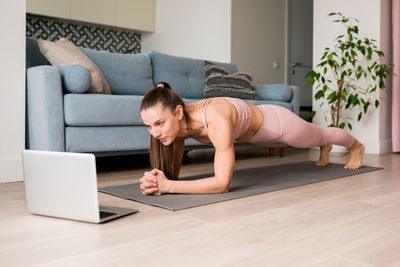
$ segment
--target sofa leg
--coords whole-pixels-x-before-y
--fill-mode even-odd
[[[279,156],[282,157],[284,156],[284,151],[285,147],[279,147]],[[274,156],[274,148],[269,148],[269,156],[272,156],[270,157]]]
[[[188,154],[189,152],[189,150],[185,150],[184,153],[182,161],[184,163],[188,162],[189,158]]]
[[[284,155],[284,151],[285,147],[280,147],[280,157],[283,157]]]
[[[269,155],[270,157],[274,156],[274,148],[269,148]]]

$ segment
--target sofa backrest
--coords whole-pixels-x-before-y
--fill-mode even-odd
[[[152,62],[154,79],[154,83],[162,81],[168,82],[176,93],[183,98],[199,99],[203,98],[203,92],[205,85],[204,64],[204,60],[182,57],[168,55],[153,51],[150,54]],[[232,73],[237,72],[236,64],[227,63],[213,62],[224,67]]]
[[[51,65],[50,63],[43,55],[40,51],[37,41],[37,39],[30,37],[26,37],[26,69],[37,66],[44,65]]]
[[[103,51],[99,51],[87,48],[78,47],[99,67],[110,86],[112,94],[121,95],[143,95],[154,86],[153,81],[153,76],[150,56],[148,53],[134,54],[122,54]],[[26,69],[27,68],[43,65],[51,65],[49,61],[44,57],[39,48],[37,39],[30,37],[26,37]]]
[[[150,55],[148,53],[132,54],[127,54],[113,53],[105,51],[101,51],[85,48],[80,48],[100,69],[110,86],[112,94],[119,95],[144,95],[149,90],[154,87],[153,80],[153,75]]]
[[[120,54],[79,47],[99,68],[102,72],[110,86],[112,94],[121,95],[143,95],[158,82],[165,81],[169,83],[174,91],[183,98],[195,99],[199,99],[203,98],[203,92],[205,85],[204,64],[204,60],[183,57],[173,56],[156,52],[133,54]],[[36,38],[26,37],[26,68],[42,65],[51,65],[47,59],[41,54]],[[225,63],[210,61],[216,64],[224,67],[232,73],[238,72],[235,64],[229,63]]]

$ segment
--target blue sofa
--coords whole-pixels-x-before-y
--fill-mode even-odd
[[[91,152],[99,155],[126,154],[147,152],[149,147],[149,134],[140,117],[139,108],[143,95],[159,81],[167,81],[178,94],[187,102],[199,101],[203,96],[203,90],[205,86],[204,68],[204,60],[172,56],[156,52],[136,54],[120,54],[94,50],[85,48],[80,48],[99,68],[103,73],[110,86],[112,95],[81,93],[67,93],[63,88],[65,76],[61,75],[61,71],[59,67],[52,66],[40,52],[36,39],[27,37],[26,42],[27,88],[27,148],[32,149],[58,151],[81,152]],[[276,85],[255,85],[256,94],[263,100],[244,100],[253,104],[276,104],[287,108],[299,115],[299,96],[297,86]],[[204,145],[192,139],[187,139],[186,146],[191,149]],[[229,63],[221,63],[215,62],[232,72],[237,72],[236,65]]]

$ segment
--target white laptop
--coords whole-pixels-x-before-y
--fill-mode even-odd
[[[30,213],[63,218],[90,222],[95,223],[99,223],[137,212],[138,210],[126,208],[103,206],[99,206],[98,197],[97,178],[95,158],[94,154],[78,153],[25,150],[22,152],[27,208]]]

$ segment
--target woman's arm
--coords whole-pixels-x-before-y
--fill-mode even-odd
[[[182,193],[197,194],[220,193],[226,192],[228,191],[234,168],[235,158],[233,140],[233,124],[231,118],[228,114],[215,110],[210,106],[207,111],[212,119],[208,120],[208,130],[209,138],[215,147],[214,170],[214,176],[206,178],[190,181],[179,181],[167,180],[160,171],[156,177],[159,192],[164,193]]]
[[[157,169],[153,169],[153,170],[149,172],[145,172],[143,177],[139,180],[140,182],[140,187],[142,191],[143,194],[148,194],[161,195],[161,192],[159,192],[158,187],[158,182],[156,178],[157,175],[162,173],[161,171]],[[174,178],[175,176],[178,180],[181,165],[184,153],[184,139],[182,138],[177,138],[174,142],[173,156],[174,172]]]

